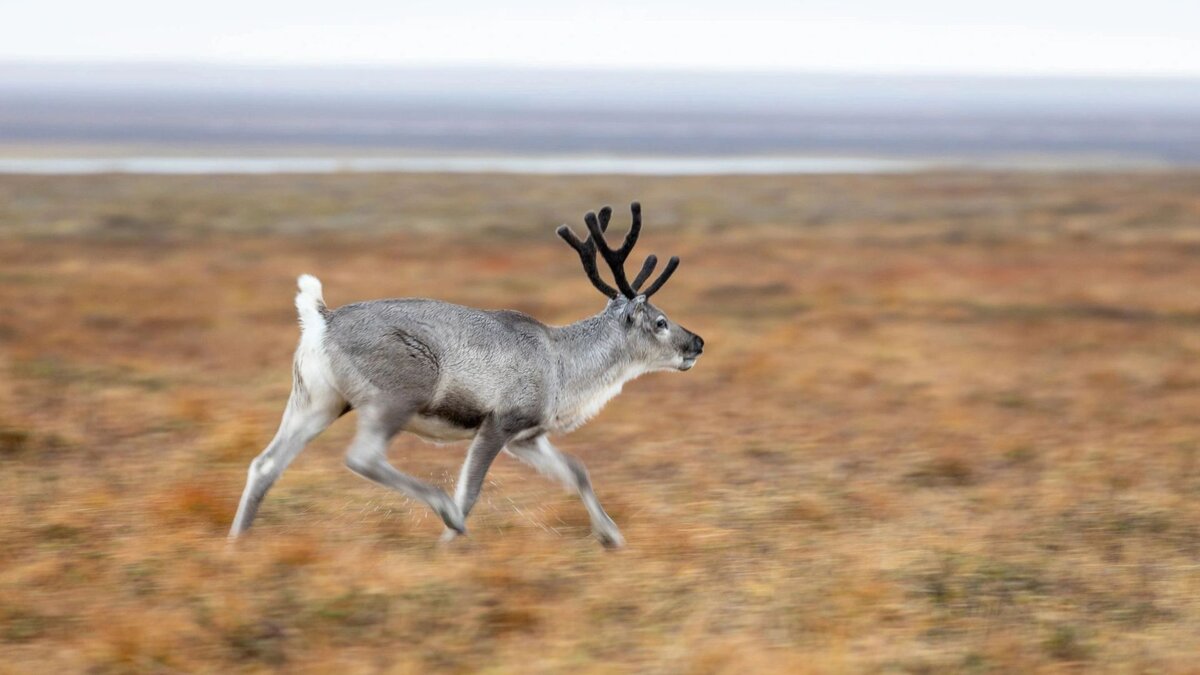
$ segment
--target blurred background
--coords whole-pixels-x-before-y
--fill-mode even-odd
[[[0,664],[2,672],[763,672],[1191,672],[1200,622],[1200,48],[1200,4],[1161,0],[1124,7],[1060,0],[977,7],[949,2],[621,2],[579,7],[561,3],[210,2],[192,7],[124,0],[32,3],[6,8],[0,36]],[[357,478],[341,467],[353,415],[312,443],[268,495],[251,536],[231,547],[224,541],[250,461],[270,439],[289,391],[296,275],[318,274],[331,306],[377,297],[418,296],[527,312],[550,324],[575,322],[604,306],[553,228],[609,203],[621,229],[630,200],[645,204],[644,252],[682,256],[683,266],[654,302],[707,340],[697,369],[636,380],[585,428],[556,442],[588,464],[599,495],[630,546],[607,554],[590,538],[583,506],[508,457],[496,461],[464,542],[438,548],[439,525],[420,507]],[[398,438],[391,452],[396,466],[451,490],[464,449]]]
[[[537,1],[503,9],[478,2],[460,4],[355,2],[347,6],[220,2],[190,10],[129,1],[103,7],[53,1],[14,8],[0,47],[0,135],[6,172],[174,172],[382,170],[531,171],[554,173],[753,173],[908,170],[950,166],[1116,168],[1193,164],[1200,160],[1200,56],[1195,48],[1200,11],[1186,3],[1156,0],[1137,12],[1065,2],[1012,2],[1001,7],[965,8],[938,0],[924,0],[900,9],[883,2],[835,3],[620,3],[591,8]]]

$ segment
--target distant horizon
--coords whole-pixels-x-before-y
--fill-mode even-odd
[[[77,68],[122,69],[150,71],[173,68],[243,71],[266,71],[455,72],[465,73],[482,72],[542,73],[551,74],[583,73],[629,75],[736,76],[740,75],[848,78],[894,78],[919,80],[962,79],[992,81],[1160,81],[1200,82],[1200,72],[1160,71],[1124,71],[1102,72],[1086,70],[1037,71],[1008,71],[980,69],[929,69],[806,67],[656,65],[634,66],[595,64],[529,64],[517,62],[484,61],[376,62],[367,61],[313,62],[240,61],[193,59],[148,59],[10,58],[0,56],[0,76],[5,69],[44,68]]]
[[[41,62],[0,60],[0,93],[15,101],[45,93],[153,98],[202,92],[224,98],[285,98],[327,104],[367,102],[441,107],[447,105],[473,108],[615,110],[698,110],[737,113],[896,113],[989,115],[1130,112],[1200,114],[1200,77],[1099,76],[836,72],[807,70],[731,70],[680,68],[544,67],[487,65],[266,65],[189,62]]]
[[[1180,78],[890,74],[594,68],[525,68],[449,66],[239,66],[192,63],[0,63],[0,144],[218,146],[258,149],[320,146],[358,151],[387,148],[428,155],[528,156],[637,155],[656,157],[843,157],[961,161],[974,164],[1028,157],[1050,158],[1107,157],[1117,164],[1200,165],[1200,78]]]

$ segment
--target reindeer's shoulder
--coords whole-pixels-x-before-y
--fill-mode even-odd
[[[486,312],[490,319],[496,323],[498,328],[517,336],[541,342],[548,338],[548,327],[537,319],[525,313],[514,310],[502,309],[504,310],[490,310]]]
[[[516,327],[527,327],[542,330],[546,329],[545,324],[528,314],[516,310],[506,309],[490,310],[486,312],[497,321],[506,325]]]

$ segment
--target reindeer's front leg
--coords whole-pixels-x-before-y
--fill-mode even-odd
[[[624,545],[624,540],[617,526],[604,510],[593,490],[587,470],[583,463],[575,457],[561,452],[554,447],[544,435],[535,438],[511,443],[506,447],[506,451],[550,478],[556,479],[572,492],[580,497],[589,514],[594,535],[606,548],[617,548]]]
[[[454,497],[456,503],[461,510],[464,522],[477,499],[487,472],[496,456],[504,447],[506,442],[512,437],[512,433],[505,430],[505,426],[496,416],[492,415],[486,418],[474,437],[461,470]],[[448,527],[442,537],[442,541],[452,541],[459,533]]]

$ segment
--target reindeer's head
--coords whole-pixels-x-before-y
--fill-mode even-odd
[[[664,312],[649,302],[649,298],[663,286],[678,266],[679,258],[673,256],[656,280],[643,290],[643,286],[657,265],[657,256],[649,255],[632,283],[627,280],[624,264],[638,239],[641,227],[641,210],[639,202],[631,204],[632,226],[621,246],[614,250],[608,244],[604,235],[611,218],[612,209],[606,206],[597,213],[588,212],[584,218],[590,235],[582,242],[566,224],[557,228],[557,234],[576,250],[593,285],[610,299],[606,314],[618,324],[633,357],[644,364],[648,370],[668,369],[689,370],[703,351],[703,339],[670,319]],[[601,254],[611,270],[616,287],[611,286],[600,277],[596,262],[597,251]]]

